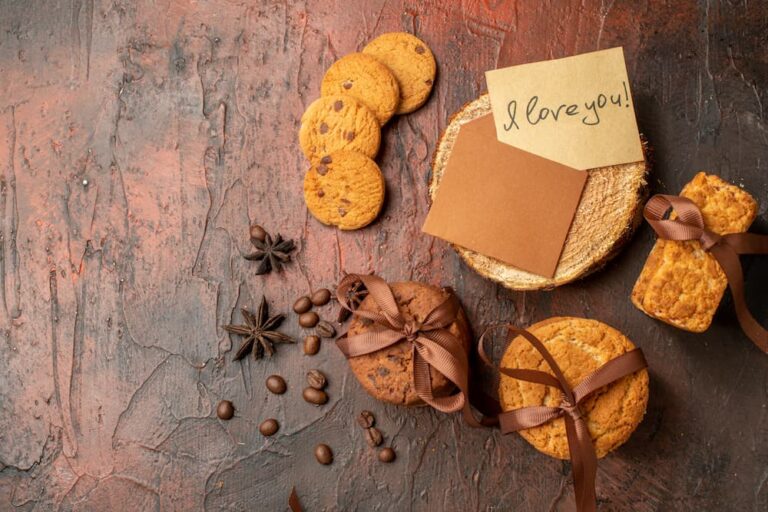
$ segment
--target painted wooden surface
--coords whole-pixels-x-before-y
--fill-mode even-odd
[[[761,2],[431,1],[300,2],[67,0],[56,2],[0,0],[0,415],[0,510],[284,510],[293,484],[307,510],[573,510],[568,464],[539,455],[518,436],[468,429],[458,417],[382,405],[366,395],[350,374],[340,353],[329,342],[311,359],[297,346],[282,346],[272,360],[232,362],[232,342],[221,328],[266,293],[275,311],[288,311],[294,299],[313,288],[333,285],[342,271],[376,271],[389,280],[414,279],[456,287],[476,330],[499,319],[526,324],[557,314],[598,318],[622,330],[646,351],[653,379],[647,417],[628,443],[600,463],[597,486],[601,510],[669,511],[673,510],[768,511],[768,360],[740,333],[728,298],[706,335],[687,334],[649,319],[631,306],[628,296],[654,238],[646,226],[607,268],[586,280],[549,293],[512,293],[474,275],[445,243],[421,235],[431,154],[449,115],[483,90],[485,69],[624,45],[641,129],[655,149],[652,191],[676,192],[698,170],[713,171],[753,192],[762,205],[754,230],[767,233],[768,177],[768,6]],[[323,71],[338,57],[359,49],[376,34],[398,30],[413,31],[432,47],[440,68],[435,90],[425,108],[386,125],[380,161],[389,197],[381,219],[363,231],[341,233],[322,226],[307,214],[300,192],[305,166],[296,141],[300,114],[317,95]],[[255,264],[243,259],[252,220],[298,241],[300,251],[283,275],[255,276]],[[372,410],[399,458],[391,465],[378,464],[353,419],[363,407]],[[768,317],[768,262],[748,260],[749,300],[759,318]],[[300,400],[306,370],[320,368],[329,376],[331,403],[318,409]],[[224,397],[235,402],[238,417],[226,423],[215,419],[215,404]],[[274,372],[288,379],[287,395],[268,395],[262,382]],[[326,467],[315,463],[311,449],[322,441],[335,451],[335,463]],[[267,441],[256,425],[269,416],[280,420],[280,433]],[[286,331],[301,335],[293,315]]]

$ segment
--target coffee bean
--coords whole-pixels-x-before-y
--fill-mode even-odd
[[[269,391],[275,394],[280,395],[286,392],[287,386],[285,380],[281,376],[277,375],[270,375],[266,380],[266,386]]]
[[[315,448],[314,453],[316,458],[318,462],[324,465],[330,465],[333,461],[333,453],[331,449],[328,445],[324,444],[318,444]]]
[[[322,405],[328,402],[328,395],[322,390],[311,387],[308,387],[303,390],[303,397],[306,402],[316,405]]]
[[[320,370],[314,369],[307,372],[307,381],[310,387],[319,390],[323,390],[327,385],[327,380],[324,374]]]
[[[336,335],[336,331],[332,324],[324,320],[320,320],[316,328],[316,331],[321,337],[326,338],[331,338]]]
[[[375,418],[372,412],[367,410],[363,410],[358,416],[357,421],[359,425],[363,428],[369,428],[374,426],[375,422]]]
[[[312,304],[316,306],[322,306],[326,304],[330,301],[331,297],[331,293],[327,288],[322,288],[317,290],[311,295],[310,299]]]
[[[217,409],[217,417],[223,420],[227,420],[231,419],[234,415],[235,410],[234,406],[232,402],[228,400],[223,400],[218,403]]]
[[[314,355],[318,353],[321,345],[321,341],[319,337],[315,335],[309,335],[304,340],[304,353],[307,355]]]
[[[383,436],[380,430],[375,427],[365,428],[365,434],[366,440],[369,446],[373,448],[378,446],[382,444],[383,440]]]
[[[386,447],[381,449],[378,453],[378,457],[381,462],[385,463],[389,463],[395,460],[396,454],[394,450],[390,447]]]
[[[276,433],[279,429],[279,423],[274,419],[268,419],[264,421],[259,425],[259,430],[262,435],[269,437]]]
[[[253,239],[258,240],[262,242],[266,240],[267,233],[265,229],[258,225],[254,224],[250,226],[250,237]]]
[[[293,308],[294,312],[298,314],[302,314],[308,312],[312,307],[312,303],[309,297],[303,296],[298,299],[294,302]]]
[[[311,328],[316,326],[319,321],[319,317],[316,312],[309,311],[304,313],[299,316],[299,325],[304,328]]]

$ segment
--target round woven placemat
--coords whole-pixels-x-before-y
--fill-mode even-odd
[[[550,278],[530,273],[499,261],[459,246],[452,245],[467,264],[481,275],[514,290],[530,290],[551,289],[585,276],[601,267],[614,256],[628,239],[641,220],[642,207],[647,194],[646,179],[649,164],[645,161],[588,170],[588,177],[583,194],[572,224],[554,277]],[[438,189],[447,163],[460,129],[461,125],[491,112],[489,95],[485,94],[468,103],[453,116],[440,139],[433,157],[429,194],[432,201]],[[647,146],[643,140],[643,146],[647,156]]]

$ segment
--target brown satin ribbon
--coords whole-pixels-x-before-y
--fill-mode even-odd
[[[684,197],[668,195],[655,195],[647,203],[644,210],[645,218],[660,238],[668,240],[681,241],[698,240],[704,249],[713,255],[725,273],[733,298],[737,318],[744,332],[763,352],[768,353],[768,330],[761,326],[748,310],[745,298],[743,271],[739,258],[740,254],[768,254],[768,236],[749,233],[734,233],[721,236],[706,229],[701,212],[694,202]],[[665,214],[671,207],[678,216],[674,219],[664,219]]]
[[[557,407],[533,406],[502,412],[499,416],[500,429],[504,434],[538,426],[560,417],[564,418],[572,468],[577,507],[578,512],[594,512],[596,508],[596,496],[595,487],[597,464],[596,452],[584,417],[579,405],[585,398],[595,391],[623,377],[642,369],[648,366],[641,349],[634,349],[608,362],[590,374],[574,388],[570,387],[557,363],[541,341],[529,332],[507,324],[491,326],[483,333],[478,343],[478,352],[482,360],[491,367],[496,367],[486,353],[483,345],[485,336],[491,331],[505,325],[509,331],[508,343],[518,336],[524,337],[544,358],[555,376],[538,370],[522,369],[498,368],[498,372],[516,379],[545,385],[559,389],[563,396],[561,404]]]
[[[373,321],[375,326],[372,330],[353,336],[343,335],[335,342],[347,359],[375,352],[405,340],[411,343],[413,352],[413,380],[416,393],[425,402],[441,412],[450,413],[461,410],[467,423],[476,428],[491,424],[496,420],[492,418],[478,420],[470,410],[469,379],[469,363],[467,354],[462,344],[447,328],[455,321],[459,308],[458,300],[453,293],[444,301],[427,314],[422,322],[406,321],[399,309],[393,293],[385,281],[374,275],[348,274],[337,287],[337,297],[342,307],[351,311],[353,315]],[[381,312],[366,311],[351,308],[346,299],[346,292],[358,281],[362,281]],[[442,374],[458,388],[458,392],[449,396],[435,397],[432,390],[430,366]]]
[[[295,487],[293,487],[289,496],[288,504],[292,512],[303,512],[303,509],[299,501],[298,496],[296,492]]]

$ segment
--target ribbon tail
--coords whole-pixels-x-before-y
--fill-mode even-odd
[[[539,426],[555,419],[563,415],[562,409],[553,407],[539,406],[529,406],[503,412],[498,416],[501,433],[505,434]]]
[[[577,512],[596,512],[596,491],[595,487],[597,466],[597,459],[594,447],[586,423],[583,418],[575,419],[569,415],[565,415],[565,423],[571,461],[577,508]]]
[[[768,353],[768,332],[751,314],[746,303],[744,281],[742,268],[737,251],[730,243],[730,240],[712,247],[710,251],[717,260],[725,274],[731,291],[738,321],[744,332],[753,343],[765,353]]]

